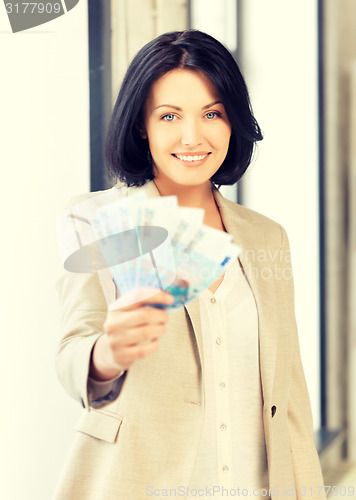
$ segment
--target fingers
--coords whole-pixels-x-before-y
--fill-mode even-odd
[[[104,326],[104,330],[109,334],[119,331],[123,332],[140,326],[160,324],[167,323],[170,314],[165,310],[152,307],[140,307],[136,309],[121,310],[116,310],[108,313]]]
[[[132,364],[138,359],[147,357],[153,353],[158,350],[159,343],[158,339],[154,339],[149,342],[150,343],[127,346],[125,348],[121,348],[116,352],[115,349],[112,353],[113,359],[125,370],[129,369]]]
[[[168,293],[154,288],[140,288],[127,293],[122,296],[116,301],[110,305],[104,326],[104,331],[105,341],[109,354],[109,364],[123,367],[123,369],[128,369],[135,360],[149,355],[157,350],[159,344],[159,340],[165,332],[169,314],[166,310],[155,307],[154,304],[170,304],[174,302],[174,297]]]
[[[172,295],[165,291],[150,287],[142,287],[137,289],[132,290],[124,294],[115,301],[110,304],[108,308],[109,311],[120,310],[125,310],[134,309],[141,306],[145,304],[153,303],[169,305],[174,302],[174,298]]]
[[[165,323],[147,324],[124,330],[115,330],[113,334],[108,334],[107,339],[112,358],[115,364],[121,366],[125,370],[130,369],[131,364],[138,359],[148,356],[157,350],[159,344],[159,340],[165,332],[166,328],[166,322]]]
[[[166,323],[156,324],[151,324],[143,325],[133,328],[126,330],[118,335],[109,335],[109,344],[112,350],[115,351],[147,342],[159,339],[165,333],[166,327]]]

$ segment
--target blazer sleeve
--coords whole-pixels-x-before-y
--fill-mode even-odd
[[[106,403],[118,395],[111,394],[108,400],[102,399],[116,386],[115,382],[118,378],[103,382],[97,382],[89,377],[90,364],[92,350],[96,341],[103,333],[103,325],[105,321],[107,312],[107,305],[98,274],[76,274],[65,271],[56,284],[60,305],[60,328],[62,337],[59,343],[56,359],[56,369],[59,380],[68,394],[80,402],[84,407],[99,406],[95,401]]]
[[[282,227],[281,261],[284,279],[284,295],[291,323],[290,327],[293,358],[290,390],[288,402],[288,422],[291,446],[296,493],[296,497],[301,499],[314,497],[325,498],[323,486],[323,479],[319,459],[313,439],[313,425],[310,401],[301,359],[294,308],[294,288],[290,258],[290,249],[287,234]]]
[[[60,327],[61,337],[56,358],[56,369],[59,380],[68,394],[80,402],[84,407],[97,406],[106,402],[105,397],[116,387],[119,391],[119,387],[116,382],[117,378],[104,382],[97,382],[89,377],[90,364],[92,350],[96,341],[103,333],[103,326],[107,313],[107,304],[115,299],[115,287],[108,268],[92,273],[77,273],[64,270],[56,285],[59,298],[60,310]],[[71,199],[70,207],[86,198],[82,196]],[[112,400],[115,395],[111,394],[108,401]]]

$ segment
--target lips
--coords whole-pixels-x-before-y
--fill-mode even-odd
[[[187,162],[195,162],[204,160],[207,156],[211,154],[212,153],[196,153],[194,154],[192,153],[188,155],[184,154],[180,154],[176,153],[178,154],[171,154],[175,157],[182,161]]]

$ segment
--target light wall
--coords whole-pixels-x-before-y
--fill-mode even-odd
[[[1,63],[0,96],[0,141],[2,237],[1,252],[1,321],[0,375],[2,408],[0,420],[2,433],[0,452],[0,498],[8,500],[49,500],[74,436],[73,428],[81,409],[78,403],[71,401],[57,381],[54,366],[55,351],[59,336],[57,298],[54,285],[60,271],[55,229],[56,218],[73,195],[89,190],[89,103],[87,13],[87,0],[82,0],[73,10],[53,21],[24,32],[12,34],[4,7],[0,7],[0,43]]]
[[[242,188],[243,204],[281,223],[289,236],[294,273],[296,312],[303,363],[312,406],[315,429],[320,426],[320,335],[319,312],[320,303],[319,280],[319,227],[318,118],[317,0],[271,0],[264,2],[257,0],[240,0],[241,14],[240,54],[243,70],[250,92],[255,115],[263,131],[264,139],[259,145],[255,161],[245,176]]]

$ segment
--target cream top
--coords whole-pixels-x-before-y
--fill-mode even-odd
[[[226,271],[222,282],[214,294],[208,288],[199,297],[203,340],[205,407],[205,417],[200,446],[192,479],[191,487],[206,493],[206,487],[216,487],[213,498],[220,498],[218,487],[222,498],[226,498],[226,492],[222,496],[222,488],[233,490],[240,488],[240,497],[242,489],[248,490],[248,496],[267,498],[265,494],[252,490],[268,488],[267,464],[262,415],[262,395],[259,362],[258,318],[256,305],[252,292],[238,261],[234,261]]]

